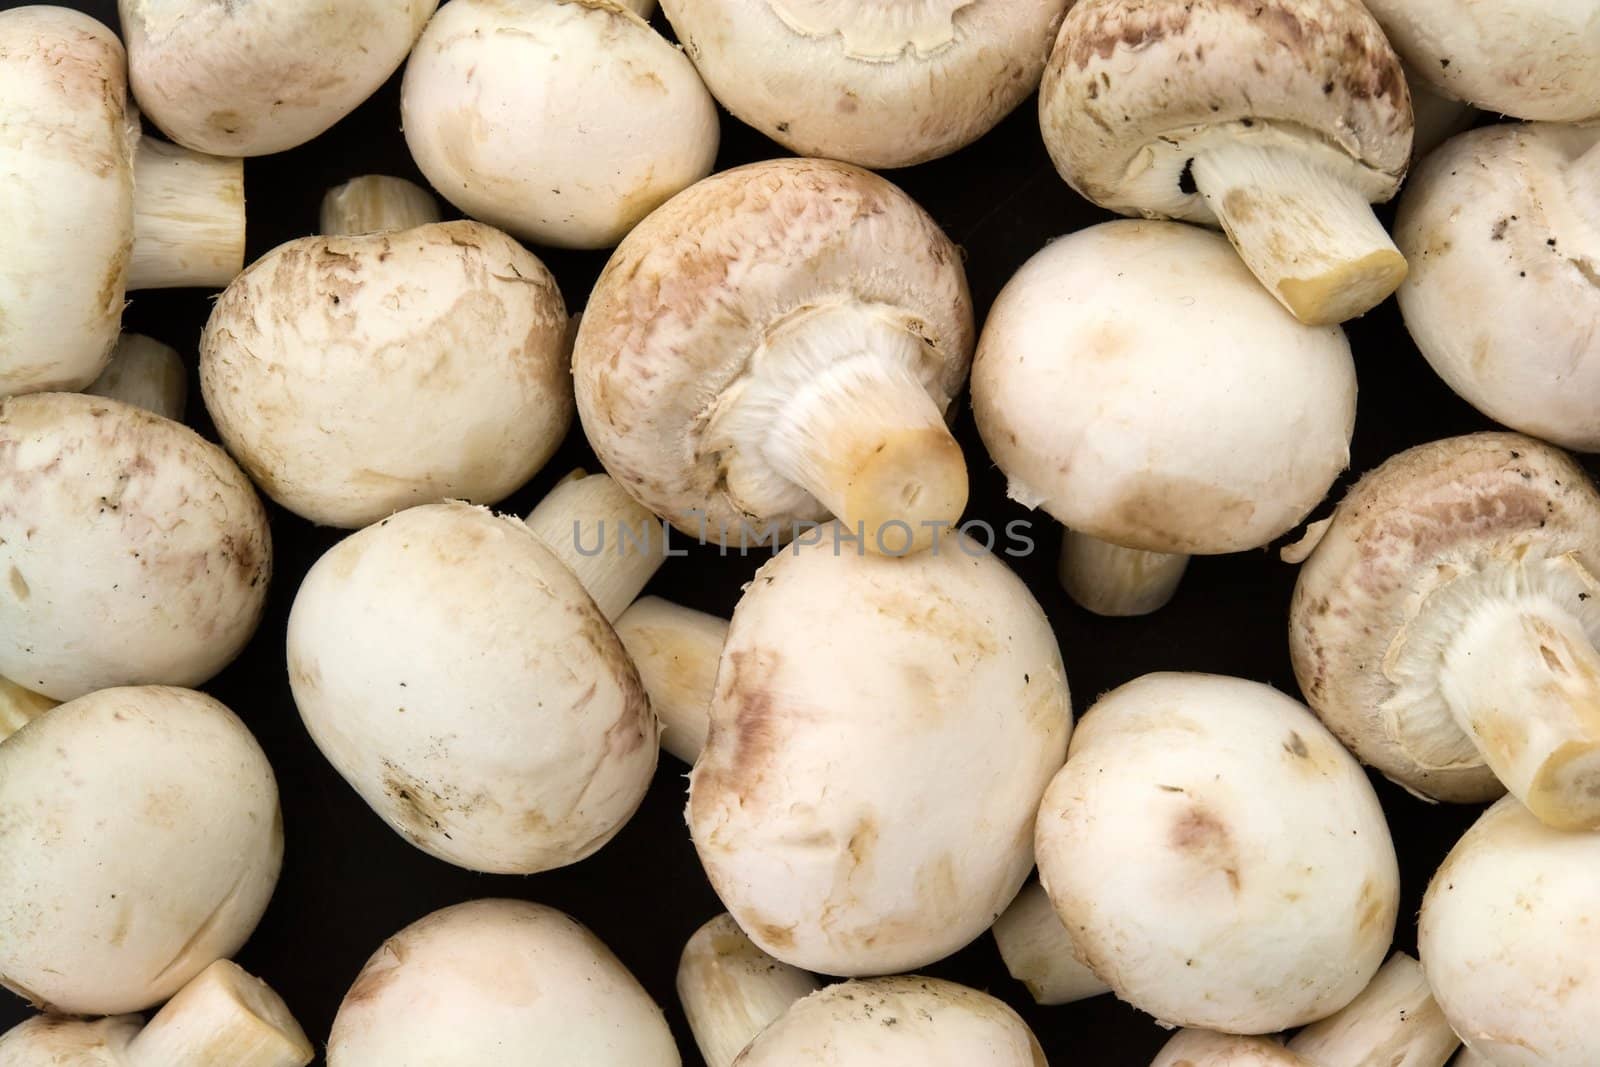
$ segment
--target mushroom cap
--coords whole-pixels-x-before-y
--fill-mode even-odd
[[[262,611],[273,565],[267,515],[248,480],[222,450],[180,424],[117,401],[79,394],[47,393],[0,400],[0,596],[0,675],[60,701],[111,686],[133,684],[197,685],[211,678],[234,658],[252,636]]]
[[[898,559],[863,553],[855,542],[829,543],[832,526],[820,541],[796,545],[763,565],[734,612],[711,706],[709,740],[691,776],[688,822],[703,865],[724,905],[763,952],[819,974],[893,974],[942,959],[985,931],[1021,888],[1032,865],[1031,827],[1044,787],[1063,761],[1071,728],[1070,698],[1057,642],[1046,617],[1023,583],[975,541],[952,536],[928,551]]]
[[[286,151],[319,136],[372,95],[399,68],[439,0],[322,0],[318,3],[220,2],[213,0],[119,0],[118,7],[128,46],[129,79],[136,99],[149,117],[171,139],[193,150],[229,157],[266,155]]]
[[[1424,357],[1451,388],[1490,417],[1517,430],[1578,450],[1600,452],[1600,329],[1600,229],[1575,200],[1566,179],[1569,165],[1600,142],[1600,126],[1500,125],[1464,133],[1432,153],[1413,175],[1401,200],[1395,236],[1412,269],[1397,295],[1409,329]],[[1462,308],[1494,308],[1493,314],[1462,314]]]
[[[916,373],[940,409],[947,410],[966,377],[974,340],[972,307],[959,252],[928,215],[896,186],[869,172],[827,160],[779,159],[728,170],[695,184],[653,213],[622,242],[602,272],[583,315],[572,359],[578,410],[588,439],[609,473],[638,501],[689,534],[738,528],[754,519],[784,527],[824,518],[827,512],[808,492],[777,474],[751,475],[753,467],[769,471],[763,458],[723,449],[708,431],[707,412],[734,407],[769,334],[802,312],[837,305],[858,305],[922,339],[923,358]],[[787,496],[744,499],[727,479],[734,463],[745,467],[739,485],[787,483]],[[841,345],[839,359],[857,353]]]
[[[556,247],[601,248],[613,246],[648,212],[712,170],[719,142],[716,106],[689,60],[633,12],[610,0],[453,0],[429,24],[407,64],[401,108],[407,142],[419,167],[439,193],[467,214],[500,227],[521,238]]]
[[[1422,904],[1418,944],[1427,979],[1452,1028],[1474,1049],[1500,1067],[1591,1067],[1600,1053],[1600,1016],[1594,1009],[1600,994],[1600,926],[1595,919],[1595,893],[1600,881],[1600,834],[1564,832],[1545,827],[1514,798],[1506,797],[1486,812],[1458,843],[1434,877]]]
[[[735,1059],[735,1067],[788,1067],[801,1063],[823,1067],[1046,1067],[1048,1061],[1029,1027],[1010,1007],[990,995],[947,981],[913,975],[838,983],[799,1001],[764,1031]]]
[[[1400,453],[1364,476],[1338,506],[1319,544],[1302,567],[1290,609],[1290,647],[1298,683],[1316,713],[1361,759],[1395,781],[1432,799],[1476,803],[1497,797],[1504,790],[1440,698],[1426,705],[1429,714],[1398,716],[1395,700],[1402,683],[1391,667],[1427,595],[1461,574],[1520,559],[1572,555],[1592,573],[1600,573],[1600,499],[1585,473],[1560,450],[1514,433],[1482,433],[1432,442]]]
[[[283,857],[283,835],[276,784],[267,759],[243,723],[219,702],[194,691],[164,687],[110,688],[54,708],[0,745],[0,867],[0,983],[40,1006],[68,1013],[109,1014],[142,1010],[165,1000],[215,960],[232,956],[251,934],[274,889]]]
[[[333,1025],[328,1048],[328,1067],[434,1067],[450,1064],[515,1067],[678,1067],[681,1062],[663,1013],[629,971],[593,933],[561,911],[528,902],[486,899],[446,908],[417,921],[387,940],[368,961],[343,1001]]]
[[[710,90],[734,115],[800,155],[833,158],[875,168],[908,166],[949,154],[978,139],[1034,91],[1068,0],[893,0],[865,5],[848,0],[776,0],[731,4],[714,0],[664,0],[662,7]]]
[[[542,263],[504,233],[465,220],[367,236],[302,238],[274,249],[237,278],[217,300],[201,341],[201,381],[208,409],[226,446],[267,494],[296,513],[323,524],[358,528],[409,506],[453,498],[491,504],[510,494],[540,469],[564,438],[572,416],[566,312],[556,281]]]
[[[1223,236],[1175,223],[1115,220],[1056,240],[1029,260],[1000,292],[986,323],[972,371],[973,408],[980,434],[1010,484],[1011,497],[1044,510],[1074,530],[1126,547],[1168,553],[1221,553],[1259,546],[1288,531],[1316,506],[1345,465],[1355,417],[1356,377],[1348,343],[1339,327],[1309,327],[1298,322],[1256,281]]]
[[[1302,704],[1262,684],[1212,675],[1161,673],[1138,678],[1102,697],[1085,718],[1039,812],[1036,842],[1040,875],[1081,959],[1121,998],[1165,1023],[1253,1035],[1275,1032],[1325,1017],[1349,1003],[1379,970],[1390,945],[1398,909],[1399,879],[1395,852],[1379,801],[1360,766]]]
[[[500,873],[532,873],[577,862],[609,841],[639,806],[658,758],[658,727],[631,662],[603,615],[572,574],[520,520],[457,502],[411,508],[344,539],[312,566],[297,595],[288,623],[288,666],[294,699],[312,738],[336,769],[392,828],[428,854],[470,869]]]
[[[1073,188],[1099,205],[1128,214],[1152,214],[1214,224],[1212,209],[1187,179],[1188,162],[1211,138],[1266,145],[1292,143],[1374,201],[1387,200],[1396,191],[1409,163],[1413,123],[1408,92],[1399,60],[1359,0],[1197,0],[1180,4],[1156,0],[1079,0],[1064,19],[1042,81],[1039,113],[1045,142],[1058,171]]]
[[[137,1015],[91,1021],[47,1016],[33,1016],[0,1036],[0,1067],[124,1067],[124,1051],[143,1025]]]
[[[1439,91],[1490,111],[1527,119],[1573,122],[1600,116],[1600,23],[1591,0],[1366,0],[1366,4],[1381,24],[1398,52]]]
[[[126,106],[123,47],[111,30],[87,15],[61,7],[27,6],[0,12],[0,174],[0,217],[8,220],[0,240],[0,395],[86,387],[103,369],[118,338],[133,231],[132,155],[138,124]]]
[[[1175,1034],[1157,1054],[1149,1067],[1309,1067],[1303,1059],[1272,1039],[1249,1036],[1239,1036],[1204,1030],[1184,1029]]]

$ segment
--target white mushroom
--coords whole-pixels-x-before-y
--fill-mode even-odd
[[[1173,4],[1120,0],[1080,0],[1064,20],[1040,89],[1040,119],[1046,145],[1063,179],[1093,202],[1124,214],[1179,218],[1223,227],[1260,283],[1303,322],[1326,325],[1360,315],[1386,298],[1405,276],[1406,262],[1368,206],[1396,193],[1412,152],[1413,116],[1400,61],[1359,0],[1269,0],[1247,4],[1218,0]]]
[[[1432,880],[1422,905],[1418,944],[1423,965],[1445,1014],[1466,1043],[1496,1067],[1590,1067],[1600,1060],[1600,929],[1595,912],[1596,887],[1600,884],[1600,834],[1563,832],[1545,826],[1509,796],[1487,811],[1457,844]]]
[[[866,4],[833,0],[774,0],[731,4],[713,0],[663,0],[665,14],[713,93],[735,116],[799,154],[837,159],[876,168],[909,166],[949,154],[979,139],[1034,91],[1068,0],[895,0]]]
[[[43,1016],[26,1021],[0,1037],[0,1067],[99,1067],[307,1067],[316,1052],[283,1000],[272,989],[228,960],[217,960],[186,985],[145,1026],[139,1016],[124,1016],[93,1022]]]
[[[678,995],[698,1047],[707,1067],[730,1067],[744,1048],[794,1003],[819,990],[820,984],[814,976],[779,962],[760,950],[726,913],[701,926],[686,945],[680,958],[676,981]]]
[[[1071,1003],[1109,993],[1111,989],[1077,958],[1070,936],[1042,885],[1031,881],[995,923],[991,931],[1008,972],[1014,979],[1023,983],[1036,1003],[1050,1006]]]
[[[49,697],[65,701],[108,686],[135,684],[197,685],[211,678],[234,658],[253,634],[262,611],[273,565],[266,513],[244,475],[222,451],[180,424],[117,401],[78,394],[48,393],[0,400],[0,675]]]
[[[540,244],[576,248],[606,248],[616,244],[639,220],[672,195],[711,172],[720,140],[716,106],[689,60],[632,11],[613,0],[453,0],[431,20],[408,64],[403,85],[402,112],[406,139],[417,165],[439,193],[467,214]]]
[[[26,689],[4,678],[0,678],[0,743],[36,718],[58,705],[57,701]]]
[[[888,181],[845,164],[788,158],[741,167],[696,184],[650,216],[619,246],[593,290],[572,357],[578,408],[586,434],[607,470],[644,505],[688,534],[720,544],[781,542],[832,511],[872,550],[899,554],[930,545],[941,529],[959,518],[967,499],[966,463],[945,422],[968,370],[973,338],[971,302],[958,250],[919,207]]]
[[[137,113],[126,103],[123,47],[112,32],[89,16],[62,7],[23,6],[0,12],[0,174],[0,217],[12,220],[0,238],[0,395],[85,387],[99,375],[116,344],[126,290],[172,286],[220,286],[240,270],[244,253],[243,165],[238,161],[204,157],[140,136]]]
[[[1503,125],[1474,130],[1447,143],[1421,164],[1402,197],[1395,235],[1413,268],[1398,297],[1411,335],[1434,370],[1460,395],[1497,422],[1563,446],[1591,452],[1600,451],[1600,328],[1600,167],[1600,126]]]
[[[730,626],[727,620],[652,597],[643,597],[634,602],[615,622],[615,630],[637,670],[651,706],[662,726],[661,743],[663,750],[692,767],[704,748],[709,728],[709,709],[715,690],[717,668]]]
[[[1256,285],[1225,239],[1199,229],[1160,221],[1115,221],[1060,238],[1030,259],[1003,289],[988,316],[973,365],[972,398],[977,426],[990,454],[1006,475],[1011,498],[1044,510],[1071,528],[1064,549],[1062,582],[1079,603],[1103,614],[1135,613],[1160,607],[1174,588],[1190,553],[1226,553],[1260,546],[1291,530],[1321,500],[1347,462],[1356,409],[1356,375],[1348,343],[1339,327],[1308,327],[1291,317]]]
[[[1106,694],[1087,714],[1039,812],[1036,840],[1040,877],[1072,939],[1077,956],[1122,999],[1168,1024],[1247,1034],[1270,1033],[1320,1019],[1350,1003],[1379,969],[1394,931],[1400,893],[1396,855],[1378,800],[1359,765],[1302,705],[1262,684],[1212,675],[1150,674]]]
[[[328,1067],[677,1067],[681,1062],[663,1014],[627,969],[593,933],[560,911],[523,901],[479,900],[437,911],[392,936],[369,960],[347,994],[334,1022],[328,1048]]]
[[[0,871],[0,984],[42,1007],[71,1013],[108,1014],[143,1010],[170,997],[215,960],[233,956],[254,929],[275,887],[283,852],[283,833],[273,772],[250,732],[225,706],[202,694],[173,687],[109,688],[60,706],[39,717],[0,744]]]
[[[405,230],[441,221],[442,217],[437,201],[430,192],[405,179],[381,175],[366,175],[348,181],[327,191],[323,199],[320,212],[320,232],[327,236],[350,236],[389,231]]]
[[[168,345],[139,334],[123,333],[118,340],[110,361],[99,377],[84,390],[89,394],[110,398],[145,409],[170,420],[182,422],[187,396],[187,370],[177,351]]]
[[[175,141],[194,150],[232,157],[257,156],[287,151],[317,137],[371,96],[400,66],[439,0],[321,0],[317,4],[263,1],[218,3],[213,0],[119,0],[118,6],[127,42],[130,81],[137,100],[156,125]]]
[[[1444,142],[1472,127],[1481,114],[1472,105],[1442,95],[1411,67],[1403,62],[1414,115],[1413,162],[1423,158]]]
[[[1478,802],[1497,796],[1504,785],[1552,826],[1600,828],[1600,520],[1600,497],[1582,469],[1555,448],[1518,435],[1491,433],[1441,440],[1400,453],[1363,477],[1339,505],[1328,529],[1302,569],[1291,607],[1289,642],[1300,687],[1323,720],[1365,761],[1409,789],[1435,800]]]

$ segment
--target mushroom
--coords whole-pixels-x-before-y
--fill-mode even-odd
[[[1574,122],[1600,117],[1600,28],[1592,3],[1575,0],[1365,0],[1396,49],[1441,95],[1469,102],[1485,110],[1527,119]]]
[[[1508,788],[1549,825],[1600,829],[1600,581],[1600,496],[1582,470],[1559,450],[1516,434],[1484,433],[1432,442],[1400,453],[1365,476],[1339,505],[1325,534],[1301,570],[1291,607],[1289,635],[1296,676],[1311,706],[1357,755],[1396,782],[1429,799],[1482,802]]]
[[[759,948],[787,964],[829,975],[890,974],[932,963],[956,951],[987,929],[1020,889],[1032,864],[1031,827],[1044,788],[1063,760],[1072,723],[1068,688],[1056,640],[1044,613],[1020,580],[976,542],[957,534],[931,550],[898,560],[862,551],[835,526],[777,556],[761,567],[735,610],[717,674],[708,741],[690,776],[689,826],[702,864],[724,905]],[[794,625],[821,612],[829,622],[817,630]]]
[[[1068,0],[933,0],[862,4],[825,0],[772,0],[762,3],[727,4],[716,0],[665,0],[662,5],[676,33],[715,97],[740,119],[800,155],[828,157],[875,168],[905,167],[947,155],[979,139],[1034,91]]]
[[[1481,114],[1471,105],[1442,95],[1408,64],[1402,62],[1411,99],[1414,117],[1413,164],[1430,153],[1442,143],[1472,127]],[[1408,263],[1416,267],[1408,255]]]
[[[900,554],[926,547],[962,513],[968,495],[965,461],[945,422],[968,369],[973,341],[972,308],[959,253],[927,214],[889,182],[857,168],[830,161],[781,159],[725,171],[684,191],[635,229],[612,256],[595,287],[578,333],[573,360],[578,409],[586,434],[605,467],[635,498],[685,532],[723,545],[785,541],[832,511],[872,550]]]
[[[39,716],[57,706],[59,702],[26,689],[0,676],[0,743]]]
[[[1040,1067],[1047,1062],[1034,1034],[1010,1007],[985,993],[939,979],[909,976],[840,983],[799,1001],[757,1037],[735,1062],[736,1067],[789,1067],[802,1063],[824,1063],[831,1067],[883,1067],[914,1064],[918,1067]]]
[[[711,173],[720,140],[716,106],[689,60],[635,13],[614,0],[454,0],[431,19],[407,65],[402,92],[403,126],[414,160],[435,189],[464,212],[527,240],[558,247],[595,249],[613,246],[644,216],[675,193]]]
[[[238,161],[203,157],[139,135],[137,114],[126,102],[123,46],[106,26],[86,15],[58,6],[23,6],[0,12],[0,174],[0,215],[14,221],[0,241],[0,395],[86,387],[102,372],[116,343],[126,290],[175,286],[220,286],[240,270],[244,252],[243,165]]]
[[[265,756],[245,726],[225,706],[198,692],[166,687],[108,688],[46,711],[0,745],[0,857],[0,911],[6,935],[0,939],[0,984],[42,1008],[71,1013],[112,1014],[143,1010],[170,997],[215,960],[233,956],[252,932],[273,891],[282,861],[283,836],[276,784]]]
[[[1452,389],[1491,418],[1513,428],[1580,451],[1600,452],[1600,412],[1593,401],[1600,389],[1600,234],[1600,126],[1500,125],[1465,133],[1440,148],[1417,170],[1401,201],[1395,236],[1414,268],[1398,295],[1406,323],[1423,356]],[[1493,309],[1492,313],[1463,313],[1469,308]]]
[[[1413,115],[1399,59],[1359,0],[1270,0],[1249,4],[1206,0],[1178,5],[1125,0],[1081,0],[1066,15],[1044,73],[1039,106],[1044,141],[1060,175],[1087,199],[1122,214],[1178,218],[1223,228],[1256,278],[1302,322],[1334,324],[1364,313],[1390,295],[1405,276],[1406,262],[1368,205],[1395,195],[1412,153]]]
[[[175,349],[154,339],[134,333],[123,333],[117,343],[109,363],[97,379],[86,388],[87,393],[116,400],[145,409],[170,420],[182,422],[187,396],[187,372],[182,359]]]
[[[313,4],[256,2],[218,3],[213,0],[119,0],[118,7],[127,41],[129,76],[136,99],[156,125],[176,142],[194,150],[231,157],[258,156],[288,151],[322,134],[368,98],[399,68],[439,0],[326,0]]]
[[[661,723],[661,746],[667,753],[692,766],[704,749],[709,728],[709,709],[715,690],[717,670],[730,625],[727,620],[654,597],[639,598],[616,619],[615,630],[637,670],[652,709]]]
[[[105,687],[132,684],[200,685],[232,661],[254,632],[264,605],[273,560],[266,514],[248,481],[223,451],[176,422],[114,400],[78,394],[46,393],[0,400],[0,675],[55,700],[68,700]]]
[[[27,1021],[0,1036],[0,1067],[38,1067],[42,1064],[133,1067],[308,1067],[316,1052],[283,1000],[269,987],[228,960],[217,960],[195,977],[145,1025],[138,1016],[122,1016],[93,1022],[42,1016]]]
[[[570,425],[572,408],[566,309],[555,279],[542,263],[505,234],[477,222],[455,221],[380,233],[306,237],[283,244],[250,266],[217,300],[200,343],[200,378],[204,399],[225,445],[266,494],[293,512],[318,523],[353,529],[407,507],[455,497],[490,504],[510,494],[535,474],[556,450]],[[390,186],[377,197],[390,199],[390,215],[418,217],[415,200]],[[363,228],[352,203],[350,215],[331,212],[340,228]]]
[[[313,565],[296,597],[288,624],[288,667],[294,699],[311,737],[336,769],[389,825],[423,851],[459,866],[495,873],[531,873],[571,864],[595,852],[616,834],[642,801],[657,762],[658,727],[632,665],[595,599],[630,601],[662,562],[660,551],[629,551],[620,529],[655,522],[615,487],[599,497],[580,488],[593,478],[561,487],[535,524],[554,531],[599,527],[616,552],[571,534],[544,541],[519,520],[456,502],[412,508],[348,537]]]
[[[1077,958],[1070,936],[1042,885],[1036,881],[1029,883],[996,921],[991,931],[1009,975],[1024,984],[1035,1002],[1044,1005],[1062,1005],[1110,993],[1111,989]]]
[[[1303,705],[1263,684],[1215,675],[1156,673],[1129,682],[1098,700],[1073,739],[1068,761],[1049,787],[1039,812],[1036,843],[1040,876],[1079,958],[1121,998],[1165,1024],[1253,1035],[1275,1032],[1323,1018],[1351,1002],[1378,970],[1390,945],[1398,908],[1399,884],[1396,854],[1376,794],[1358,764]]]
[[[706,1067],[731,1067],[741,1051],[760,1033],[792,1005],[821,988],[815,977],[779,962],[757,948],[728,914],[722,914],[700,927],[685,946],[679,963],[675,987]]]
[[[417,921],[386,941],[365,965],[338,1010],[328,1045],[328,1067],[669,1067],[682,1063],[663,1013],[615,955],[589,930],[560,911],[528,902],[487,899],[446,908]]]
[[[1317,505],[1347,463],[1356,410],[1356,375],[1348,343],[1339,327],[1311,327],[1298,322],[1262,292],[1224,239],[1199,229],[1161,221],[1113,221],[1058,239],[1030,259],[1004,287],[989,314],[973,365],[972,394],[976,424],[991,456],[1007,476],[1009,496],[1027,506],[1041,508],[1071,528],[1063,547],[1061,581],[1079,603],[1102,614],[1135,614],[1159,608],[1174,591],[1189,553],[1232,553],[1265,544],[1289,531]]]
[[[353,179],[326,191],[320,211],[320,233],[329,236],[351,236],[381,232],[405,230],[442,221],[442,215],[437,202],[430,192],[405,179],[381,175],[367,175]]]

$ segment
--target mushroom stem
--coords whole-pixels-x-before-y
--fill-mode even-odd
[[[130,1043],[124,1057],[128,1067],[214,1067],[220,1063],[234,1067],[305,1067],[314,1057],[313,1047],[281,998],[269,987],[228,960],[217,960],[175,995]]]
[[[1194,157],[1192,179],[1250,270],[1299,321],[1312,325],[1336,324],[1366,312],[1392,294],[1407,274],[1407,263],[1359,191],[1292,149],[1227,140]]]
[[[617,619],[648,583],[666,558],[667,542],[664,524],[634,500],[608,475],[583,475],[580,471],[576,477],[570,475],[555,486],[527,517],[526,524],[575,575],[609,622]]]
[[[690,939],[681,955],[676,981],[677,992],[706,1067],[730,1067],[747,1045],[793,1004],[820,989],[819,981],[808,973],[782,963],[760,950],[726,913],[703,925]]]
[[[1567,181],[1570,193],[1578,207],[1580,217],[1600,221],[1600,139],[1592,146],[1569,167]]]
[[[56,706],[57,702],[49,698],[25,689],[0,676],[0,743],[40,715]]]
[[[243,268],[245,249],[245,213],[243,161],[200,154],[175,145],[146,137],[140,140],[134,156],[134,239],[126,284],[129,290],[194,286],[220,288],[232,280]]]
[[[1377,973],[1364,991],[1340,1012],[1304,1028],[1289,1041],[1288,1048],[1311,1067],[1362,1067],[1379,1062],[1394,1067],[1444,1067],[1460,1043],[1432,994],[1418,962],[1405,953],[1396,953]]]
[[[1078,960],[1067,931],[1042,885],[1035,880],[1024,888],[992,927],[992,932],[1008,972],[1015,979],[1023,983],[1036,1003],[1043,1005],[1063,1005],[1109,993],[1111,989]]]
[[[171,347],[144,335],[125,333],[120,336],[108,366],[95,381],[85,389],[86,393],[111,398],[151,411],[168,419],[182,422],[187,392],[187,371],[179,354]]]
[[[1146,615],[1164,607],[1176,592],[1190,559],[1187,554],[1170,554],[1126,548],[1069,529],[1064,532],[1058,567],[1059,580],[1070,597],[1082,607],[1100,616],[1123,617]]]
[[[653,597],[637,599],[615,622],[615,629],[636,668],[652,708],[663,727],[661,747],[685,763],[693,766],[704,746],[709,726],[708,708],[713,695],[720,658],[730,624],[726,620]]]
[[[355,178],[329,190],[322,201],[319,227],[324,235],[356,235],[403,230],[441,221],[442,216],[437,202],[429,192],[414,183],[400,178],[380,175],[370,175]]]

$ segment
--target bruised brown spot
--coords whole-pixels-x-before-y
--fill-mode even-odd
[[[756,922],[752,924],[754,933],[767,944],[777,949],[788,949],[793,947],[795,943],[795,925],[782,926],[765,922]]]
[[[1169,841],[1173,847],[1200,865],[1222,873],[1233,891],[1237,894],[1241,887],[1240,866],[1236,845],[1228,828],[1213,812],[1199,805],[1192,805],[1185,810],[1172,825]]]
[[[1291,732],[1288,739],[1284,744],[1285,751],[1300,759],[1308,759],[1310,754],[1303,738],[1296,732]]]
[[[31,590],[29,585],[18,568],[12,565],[9,572],[9,583],[12,593],[19,602],[25,602],[30,599]]]
[[[1358,929],[1364,932],[1380,930],[1388,915],[1389,909],[1377,885],[1369,879],[1363,883],[1357,906],[1359,914]]]

